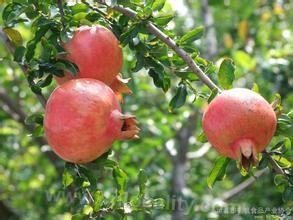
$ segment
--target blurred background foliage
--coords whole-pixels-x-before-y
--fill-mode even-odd
[[[130,215],[129,219],[172,219],[177,219],[172,209],[172,197],[181,194],[190,207],[186,212],[185,219],[206,219],[210,218],[229,219],[254,219],[253,215],[243,213],[237,214],[214,211],[216,202],[224,207],[230,206],[270,209],[275,208],[287,210],[293,206],[291,190],[291,200],[284,201],[282,197],[283,185],[276,187],[274,177],[271,172],[266,170],[264,174],[248,188],[230,197],[229,190],[237,186],[249,177],[240,174],[235,161],[228,165],[225,178],[210,189],[206,181],[218,155],[216,151],[201,140],[201,116],[207,105],[206,99],[189,93],[186,103],[183,107],[173,112],[169,111],[169,103],[176,91],[177,78],[171,76],[171,89],[166,93],[154,86],[153,81],[144,69],[137,72],[133,71],[136,61],[136,55],[126,46],[124,50],[124,62],[122,73],[124,77],[131,77],[130,87],[134,93],[124,98],[123,111],[135,114],[139,120],[141,129],[140,139],[133,141],[115,143],[109,158],[115,160],[127,175],[127,191],[129,198],[138,192],[138,173],[141,168],[148,174],[146,198],[163,198],[168,202],[166,207],[156,207],[149,213],[138,212]],[[205,35],[194,43],[194,47],[198,48],[202,56],[208,59],[218,66],[224,57],[231,57],[236,65],[236,79],[233,86],[252,88],[256,83],[261,94],[270,102],[276,92],[281,95],[284,112],[289,112],[293,106],[293,32],[293,2],[288,0],[258,0],[254,1],[210,0],[193,1],[189,0],[170,0],[164,7],[166,14],[173,14],[174,18],[166,28],[176,36],[181,36],[196,26],[203,25],[205,29]],[[27,85],[25,76],[17,64],[13,62],[2,40],[0,46],[0,150],[0,219],[71,219],[71,215],[76,213],[67,197],[63,195],[62,175],[64,164],[60,159],[53,165],[50,155],[50,149],[41,139],[31,138],[32,127],[23,121],[27,116],[39,112],[43,112],[42,107]],[[110,171],[106,168],[95,173],[98,183],[97,187],[109,201],[115,196],[113,178]],[[31,27],[25,24],[16,25],[25,42],[32,38]],[[198,81],[192,84],[201,97],[207,97],[210,91]],[[56,85],[54,81],[50,86],[45,88],[43,92],[47,98]],[[182,154],[182,147],[187,152],[181,161],[175,159]],[[105,217],[107,219],[118,219],[118,215],[113,214]],[[1,13],[7,3],[1,1],[0,9]],[[271,142],[276,143],[280,140],[276,138]],[[292,151],[287,158],[292,158]],[[257,215],[264,214],[258,211]]]

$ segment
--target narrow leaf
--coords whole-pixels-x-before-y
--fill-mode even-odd
[[[168,24],[174,17],[174,15],[170,14],[168,15],[157,17],[153,19],[154,23],[155,23],[159,26],[164,26]]]
[[[178,44],[187,44],[192,42],[196,40],[201,38],[203,35],[204,31],[204,27],[200,26],[201,27],[198,27],[188,32],[179,39]]]
[[[117,166],[116,165],[113,169],[113,176],[116,183],[116,184],[118,191],[118,195],[120,196],[124,195],[126,186],[127,179],[127,175],[126,174],[122,169]]]
[[[138,194],[142,197],[144,196],[146,188],[146,184],[148,180],[148,176],[146,172],[145,171],[141,169],[138,175],[139,189],[140,193]]]
[[[94,195],[94,208],[93,208],[95,212],[99,211],[99,210],[101,207],[103,202],[104,196],[103,197],[103,192],[99,191],[96,191]]]

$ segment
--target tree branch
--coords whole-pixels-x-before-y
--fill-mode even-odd
[[[215,200],[217,200],[226,201],[230,199],[235,196],[244,191],[249,187],[260,177],[265,174],[268,170],[266,167],[265,169],[261,170],[257,172],[256,172],[254,176],[250,177],[235,187],[228,191],[223,193],[221,197]]]
[[[210,89],[217,89],[221,93],[221,89],[206,75],[194,61],[190,55],[183,49],[178,46],[174,40],[173,40],[159,29],[155,25],[148,21],[147,24],[147,28],[149,32],[158,38],[167,45],[181,57],[189,67],[193,73],[195,73],[203,83],[207,85]],[[138,15],[137,14],[136,12],[128,8],[124,8],[117,5],[113,6],[108,6],[105,2],[104,0],[97,0],[98,3],[105,5],[129,17],[134,18]]]

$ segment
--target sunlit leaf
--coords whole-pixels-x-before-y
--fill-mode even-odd
[[[220,66],[219,72],[218,73],[219,83],[224,89],[228,89],[232,88],[232,84],[235,78],[234,71],[235,73],[235,66],[233,60],[228,58],[225,58],[222,62]]]
[[[207,179],[207,183],[210,189],[211,188],[212,188],[216,181],[221,180],[223,179],[226,173],[226,169],[228,165],[231,160],[232,159],[227,158],[223,156],[219,156],[215,162],[214,166]]]
[[[203,36],[204,31],[204,27],[200,26],[201,27],[198,27],[194,29],[193,30],[188,32],[179,39],[178,44],[187,44],[199,39]]]
[[[63,173],[62,180],[63,186],[66,187],[70,186],[73,182],[73,178],[71,174],[69,173],[67,169],[65,169]]]
[[[96,191],[94,195],[94,208],[93,208],[95,212],[99,211],[99,210],[101,207],[103,203],[104,198],[103,193],[102,191]]]
[[[11,28],[4,28],[3,31],[7,34],[9,38],[15,46],[21,46],[23,42],[23,39],[19,31],[15,29]]]

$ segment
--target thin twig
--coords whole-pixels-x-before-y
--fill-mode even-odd
[[[224,201],[226,201],[230,199],[235,196],[244,191],[250,186],[260,177],[266,173],[268,169],[266,168],[264,169],[259,171],[254,174],[254,176],[250,177],[241,183],[230,190],[226,192],[222,193],[222,195],[219,199],[219,200]]]
[[[178,46],[174,40],[173,40],[168,36],[164,33],[152,23],[148,21],[147,24],[147,28],[149,32],[158,38],[167,45],[173,50],[182,58],[192,71],[193,72],[199,77],[199,79],[211,89],[217,89],[221,93],[221,89],[206,75],[194,61],[190,55],[183,49]],[[136,18],[137,14],[136,12],[128,8],[124,8],[120,6],[116,5],[114,6],[110,6],[106,5],[105,1],[101,0],[97,0],[98,3],[105,5],[127,16],[132,18]]]

